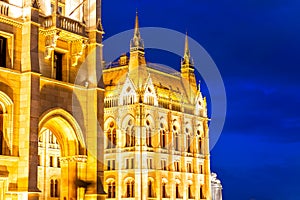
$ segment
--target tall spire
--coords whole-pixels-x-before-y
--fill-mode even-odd
[[[130,47],[130,51],[133,51],[140,50],[144,51],[144,43],[140,35],[139,24],[138,13],[136,10],[135,24],[134,31],[134,35],[132,41],[131,39]]]
[[[184,56],[182,62],[183,66],[184,65],[194,66],[192,65],[194,64],[190,54],[190,52],[188,40],[188,34],[186,33],[185,39],[185,43]]]

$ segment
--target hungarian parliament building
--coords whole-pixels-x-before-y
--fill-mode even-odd
[[[128,52],[119,56],[116,60],[104,62],[102,37],[104,33],[101,21],[101,0],[0,0],[0,200],[101,200],[105,199],[144,200],[222,200],[222,185],[216,174],[210,171],[209,131],[206,99],[202,94],[196,80],[193,60],[189,48],[188,37],[182,42],[184,50],[180,72],[148,62],[145,57],[144,42],[140,33],[138,15],[136,15],[131,41],[128,41]]]

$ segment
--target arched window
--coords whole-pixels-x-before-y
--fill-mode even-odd
[[[149,180],[148,183],[148,197],[154,197],[153,186],[153,184],[151,180]]]
[[[134,193],[134,180],[129,180],[128,182],[127,180],[126,187],[127,187],[126,194],[127,197],[134,197],[135,196]]]
[[[112,181],[108,184],[108,198],[115,198],[116,196],[116,192],[115,183],[116,182]]]
[[[50,182],[50,197],[59,197],[59,184],[57,179],[51,179]]]
[[[173,144],[176,151],[179,151],[179,138],[178,129],[176,125],[173,125],[173,130],[174,140],[174,144]]]
[[[116,129],[115,124],[112,120],[112,122],[110,122],[107,128],[107,149],[115,148],[117,143],[116,136]]]
[[[126,147],[134,147],[135,145],[135,129],[132,121],[131,118],[128,122],[126,130]]]
[[[147,120],[146,123],[146,143],[147,147],[152,147],[152,136],[150,124],[149,120]]]
[[[50,197],[55,197],[54,194],[54,181],[55,180],[51,179],[50,184]]]
[[[13,132],[13,103],[11,99],[4,93],[0,91],[0,155],[10,155],[11,153],[12,148]]]
[[[54,190],[55,194],[54,192],[55,197],[59,197],[59,189],[58,180],[55,180],[54,187],[55,192]]]
[[[166,149],[167,147],[167,135],[165,127],[163,123],[161,121],[160,126],[160,144],[161,148]]]

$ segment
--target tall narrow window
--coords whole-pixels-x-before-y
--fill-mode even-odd
[[[110,162],[112,161],[108,160],[107,163],[107,170],[111,170],[111,165],[110,167],[111,163]]]
[[[0,67],[6,67],[7,51],[7,38],[0,36]]]
[[[198,136],[198,153],[201,154],[202,152],[202,140],[201,136]]]
[[[179,171],[179,161],[175,161],[174,164],[174,171],[180,172]]]
[[[164,129],[160,131],[161,137],[160,144],[162,149],[163,147],[165,150],[166,146],[166,132]]]
[[[50,156],[49,161],[50,162],[49,166],[52,167],[53,167],[53,156]]]
[[[57,52],[54,52],[54,62],[55,78],[57,80],[62,81],[62,59],[63,55]]]
[[[57,167],[60,168],[60,159],[61,158],[57,157]]]
[[[146,144],[148,147],[152,147],[152,137],[150,123],[148,119],[146,122]]]
[[[134,128],[132,120],[129,120],[128,123],[128,127],[126,129],[126,147],[134,147],[135,145],[135,128]]]
[[[191,153],[191,137],[188,133],[187,138],[187,148],[186,148],[188,153]]]
[[[131,180],[126,183],[127,187],[127,191],[126,194],[127,192],[127,197],[134,197],[134,182],[135,181]]]
[[[200,184],[200,199],[204,199],[203,188],[202,184],[201,186]]]
[[[166,165],[166,160],[161,160],[161,169],[163,170],[167,170]]]
[[[162,183],[162,198],[167,198],[166,187],[166,183]]]
[[[55,181],[54,185],[55,183],[54,188],[55,192],[54,190],[54,195],[55,197],[59,197],[59,191],[58,180],[55,180]]]
[[[191,199],[192,199],[192,194],[191,185],[188,185],[188,198]]]
[[[177,182],[176,187],[176,192],[175,190],[176,194],[176,198],[180,198],[179,189],[179,184]]]
[[[202,174],[203,174],[203,165],[201,165],[203,164],[199,165],[199,173]]]
[[[174,147],[176,151],[179,151],[179,137],[178,130],[177,126],[173,125],[173,129],[174,143]]]
[[[149,181],[148,184],[148,197],[154,197],[153,192],[153,185],[152,181]]]
[[[192,164],[191,163],[187,163],[187,172],[191,173],[192,171]]]
[[[112,120],[112,122],[110,122],[107,128],[108,129],[107,132],[107,147],[108,149],[113,148],[115,148],[117,143],[116,134],[116,129],[115,124]]]
[[[115,190],[116,192],[115,187],[115,182],[110,182],[108,185],[108,198],[115,198],[116,194],[115,196]]]
[[[55,191],[54,185],[54,181],[53,178],[50,182],[50,197],[55,197],[54,194],[54,189]]]

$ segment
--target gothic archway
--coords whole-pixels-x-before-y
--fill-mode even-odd
[[[43,193],[42,198],[46,199],[54,195],[56,198],[63,199],[77,199],[77,197],[82,196],[82,189],[77,187],[76,182],[78,179],[85,180],[86,158],[86,147],[82,132],[78,124],[71,114],[64,110],[59,108],[57,109],[53,109],[46,112],[40,117],[39,130],[39,137],[44,137],[43,134],[48,133],[47,137],[51,136],[51,138],[46,140],[51,144],[42,148],[56,147],[59,151],[59,155],[57,152],[53,157],[53,154],[44,154],[43,159],[49,161],[43,163],[49,167],[59,167],[61,170],[56,170],[58,174],[52,174],[50,175],[56,179],[43,180],[37,179],[40,181],[50,181],[48,187],[40,188]],[[44,175],[44,179],[48,176],[45,175],[48,170],[43,170]],[[42,152],[39,148],[39,154]],[[45,158],[45,155],[49,157],[51,158]],[[52,148],[51,152],[55,151]],[[46,169],[46,167],[42,168]]]

